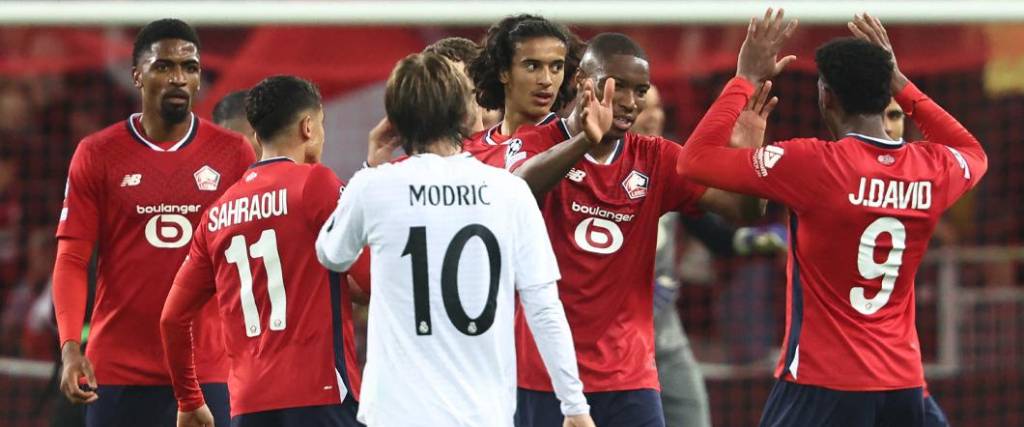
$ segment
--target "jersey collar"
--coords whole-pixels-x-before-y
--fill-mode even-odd
[[[585,154],[585,158],[590,162],[599,165],[610,165],[616,161],[621,154],[623,150],[623,139],[619,139],[614,142],[615,146],[612,153],[605,162],[600,162],[593,157],[588,153]]]
[[[295,163],[293,159],[283,156],[279,156],[266,159],[262,159],[251,165],[249,168],[250,169],[254,168],[268,164],[274,163],[287,162]]]
[[[193,141],[197,133],[198,127],[198,118],[194,113],[190,113],[190,123],[189,128],[183,137],[166,150],[161,147],[147,138],[135,123],[137,119],[141,122],[142,113],[134,113],[128,118],[127,123],[129,132],[136,141],[155,151],[162,152],[169,152],[178,151]]]
[[[846,136],[855,138],[863,142],[885,149],[896,149],[902,147],[906,142],[902,139],[896,141],[877,138],[857,133],[851,132],[846,134]]]
[[[493,135],[500,130],[503,121],[497,122],[497,124],[486,131],[484,137],[484,141],[489,145],[501,145],[505,143],[503,142],[499,143],[494,139]],[[536,123],[536,126],[539,126],[547,124],[554,120],[558,119],[558,115],[553,112],[549,112],[546,116]],[[507,137],[506,141],[509,139]],[[564,127],[564,120],[563,125]]]

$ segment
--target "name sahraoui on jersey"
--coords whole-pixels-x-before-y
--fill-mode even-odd
[[[279,189],[272,191],[266,192],[247,197],[238,198],[221,204],[215,205],[208,210],[208,231],[213,232],[229,226],[288,214],[287,189]]]
[[[409,185],[409,206],[457,206],[490,205],[489,201],[485,197],[485,191],[488,187],[488,184],[476,185]]]
[[[921,181],[907,182],[895,180],[870,179],[861,177],[858,191],[849,193],[848,197],[851,204],[858,206],[885,208],[928,210],[931,206],[932,200],[932,186],[930,181]]]

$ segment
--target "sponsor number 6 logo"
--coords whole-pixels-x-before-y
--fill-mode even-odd
[[[621,248],[624,240],[621,230],[615,222],[604,219],[592,217],[588,217],[579,223],[575,231],[575,241],[580,248],[586,251],[599,254],[610,254],[615,252]]]

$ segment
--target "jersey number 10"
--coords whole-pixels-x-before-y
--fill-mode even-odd
[[[230,244],[225,253],[225,258],[228,263],[235,264],[238,270],[241,285],[240,298],[247,337],[254,337],[260,335],[262,331],[257,307],[253,290],[253,277],[250,265],[250,258],[262,258],[267,277],[267,290],[271,306],[270,321],[270,330],[275,331],[285,330],[286,324],[286,295],[277,244],[276,230],[270,229],[262,232],[258,241],[247,247],[245,236],[239,235],[233,236]]]
[[[487,331],[494,323],[501,269],[501,260],[500,247],[494,234],[485,226],[478,224],[470,224],[458,231],[447,247],[441,270],[441,291],[445,310],[450,321],[462,333],[471,336],[480,335]],[[463,307],[458,291],[458,270],[463,250],[472,237],[479,237],[484,244],[487,252],[489,267],[489,288],[484,308],[478,317],[470,318]],[[408,240],[402,256],[411,255],[413,282],[414,311],[417,335],[432,335],[432,328],[430,314],[429,287],[426,226],[411,227]]]

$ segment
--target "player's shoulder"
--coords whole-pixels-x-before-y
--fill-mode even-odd
[[[766,152],[770,151],[781,155],[787,152],[792,153],[825,154],[824,153],[836,152],[842,145],[843,140],[836,142],[823,140],[811,137],[813,138],[795,138],[773,142],[757,149],[758,152]]]
[[[116,122],[100,130],[86,136],[81,140],[79,146],[83,149],[97,149],[107,144],[124,142],[132,139],[132,134],[130,131],[128,119],[124,119]]]

